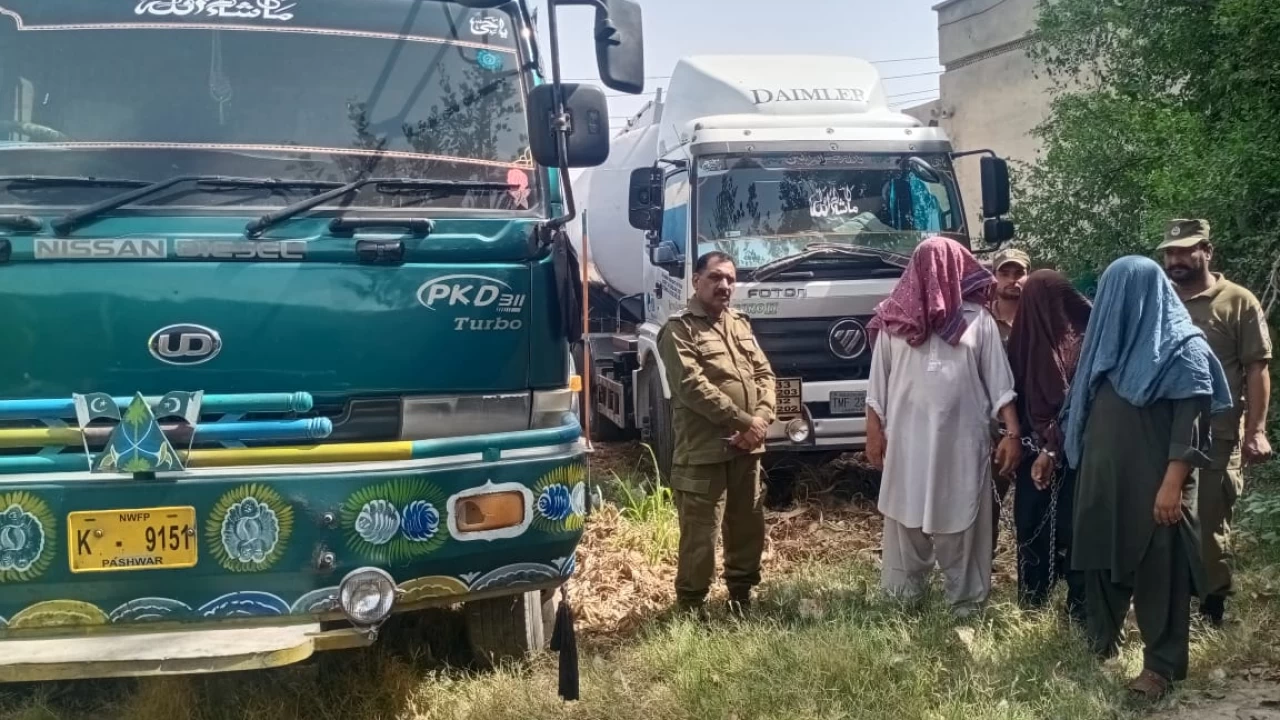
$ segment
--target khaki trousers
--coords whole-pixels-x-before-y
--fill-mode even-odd
[[[1243,491],[1242,459],[1238,440],[1225,448],[1214,444],[1212,469],[1199,470],[1198,507],[1201,536],[1201,548],[1207,581],[1204,595],[1230,596],[1233,592],[1232,571],[1234,556],[1230,537],[1235,503]]]
[[[671,482],[679,518],[680,538],[676,590],[678,600],[684,604],[696,604],[705,601],[715,574],[715,550],[717,533],[721,534],[724,546],[724,580],[732,599],[747,599],[753,587],[761,582],[760,570],[765,538],[765,527],[759,455],[748,455],[722,463],[702,465],[678,465],[673,468]]]

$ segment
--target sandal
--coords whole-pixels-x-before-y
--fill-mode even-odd
[[[1153,703],[1161,699],[1169,692],[1170,683],[1166,678],[1151,670],[1145,669],[1127,686],[1130,693],[1142,700]]]

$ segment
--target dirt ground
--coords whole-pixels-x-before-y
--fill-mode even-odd
[[[1192,699],[1182,708],[1154,716],[1160,720],[1280,720],[1280,685],[1273,681],[1241,681],[1224,686],[1222,690],[1202,693],[1200,698]]]

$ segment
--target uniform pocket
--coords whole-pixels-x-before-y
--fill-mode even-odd
[[[727,354],[727,349],[723,343],[719,341],[699,341],[697,344],[697,350],[700,357],[705,360],[715,360],[724,356]]]
[[[714,486],[723,484],[723,482],[717,483],[723,473],[722,465],[718,464],[710,465],[678,465],[673,467],[670,481],[670,485],[673,490],[701,495],[711,495]]]

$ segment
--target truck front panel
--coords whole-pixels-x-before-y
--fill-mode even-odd
[[[390,578],[396,611],[555,588],[572,573],[588,497],[558,271],[542,227],[559,206],[556,183],[531,158],[524,99],[536,81],[526,15],[517,3],[483,10],[448,2],[317,0],[308,3],[160,0],[104,5],[74,0],[0,0],[0,279],[0,346],[0,604],[0,681],[74,675],[77,662],[101,674],[166,672],[165,667],[98,668],[113,650],[71,652],[19,644],[106,635],[141,647],[140,632],[178,632],[175,671],[260,668],[266,655],[297,661],[294,640],[318,637],[321,621],[352,620],[367,610],[343,588],[360,571]],[[302,631],[232,663],[201,663],[199,633],[245,625]],[[27,651],[54,653],[42,667],[21,666]],[[300,203],[353,182],[369,180],[305,208]]]

